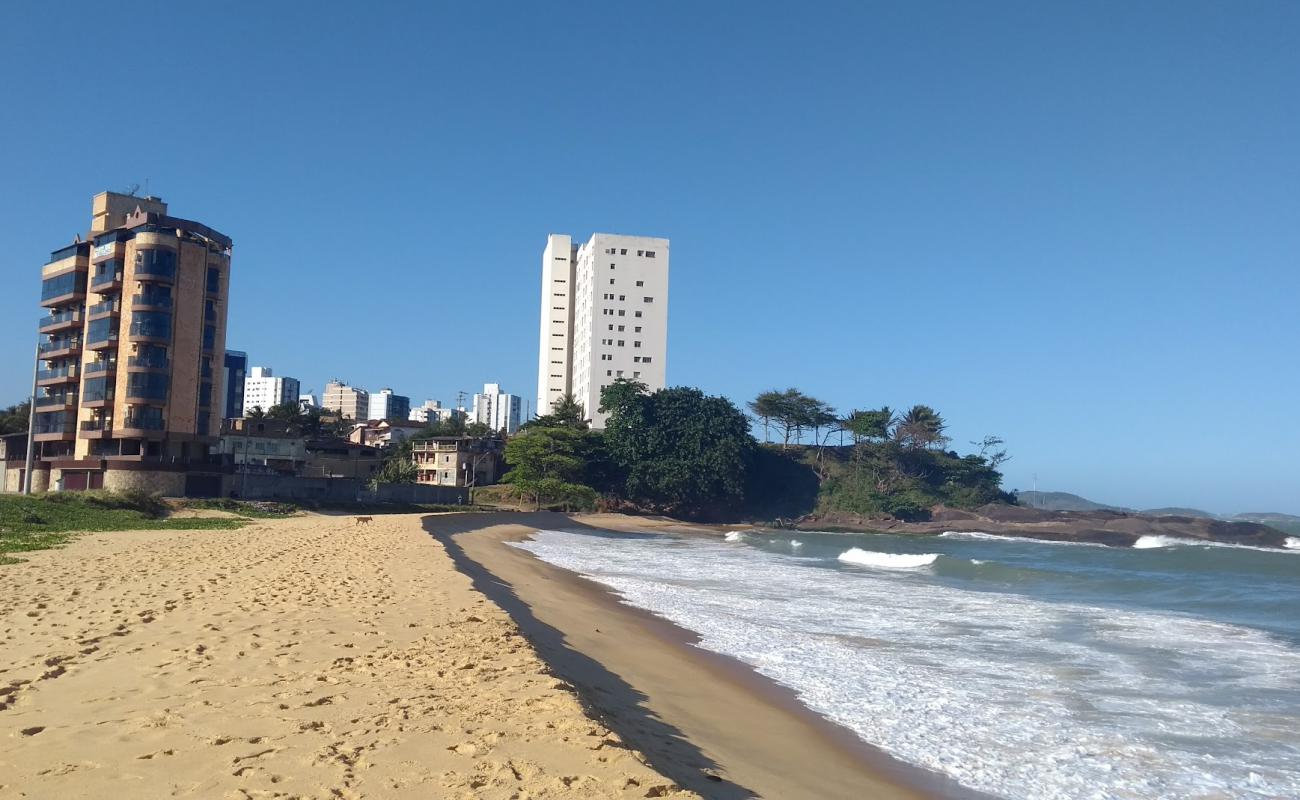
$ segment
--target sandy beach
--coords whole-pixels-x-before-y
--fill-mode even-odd
[[[351,518],[312,515],[256,523],[242,530],[87,533],[65,548],[25,554],[26,563],[0,568],[0,796],[18,798],[200,797],[225,798],[624,798],[693,796],[651,768],[610,729],[587,715],[572,687],[553,675],[505,612],[474,589],[438,541],[422,530],[420,515],[376,516],[372,524],[356,527]]]

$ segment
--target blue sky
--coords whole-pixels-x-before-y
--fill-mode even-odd
[[[744,3],[287,3],[135,4],[116,13],[100,4],[17,3],[0,29],[0,257],[7,279],[0,306],[0,404],[28,393],[42,261],[87,226],[92,194],[144,182],[180,216],[203,221],[235,239],[229,345],[317,390],[330,378],[447,401],[490,380],[528,398],[534,395],[540,254],[548,232],[608,231],[672,238],[669,380],[745,401],[761,390],[794,385],[843,409],[926,402],[943,412],[959,444],[994,432],[1008,440],[1007,488],[1063,489],[1115,504],[1300,512],[1300,423],[1296,420],[1300,226],[1300,3]]]

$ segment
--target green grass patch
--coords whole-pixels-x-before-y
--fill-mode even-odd
[[[188,500],[181,502],[181,507],[186,508],[225,511],[252,518],[281,518],[294,515],[302,509],[294,503],[267,501],[245,501],[226,498],[218,499]]]
[[[112,493],[96,491],[55,493],[29,496],[13,495],[0,496],[0,564],[12,564],[19,560],[4,554],[46,549],[63,545],[80,532],[140,530],[233,530],[248,524],[249,520],[240,518],[215,518],[165,519],[168,507],[160,499],[143,493]]]

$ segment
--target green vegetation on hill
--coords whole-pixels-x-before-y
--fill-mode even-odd
[[[0,495],[0,564],[13,564],[18,560],[4,554],[44,549],[67,543],[77,532],[139,530],[194,530],[235,529],[247,524],[249,520],[237,518],[199,518],[165,519],[168,508],[159,498],[143,493],[130,492],[121,494],[94,491],[57,493],[30,496]]]
[[[584,508],[595,505],[599,494],[605,506],[707,520],[764,519],[801,516],[813,511],[924,518],[937,503],[966,509],[1012,498],[1001,490],[997,466],[1008,457],[994,436],[979,443],[980,453],[963,457],[947,449],[944,419],[928,406],[917,406],[898,416],[887,408],[853,412],[841,419],[827,404],[794,389],[764,393],[748,406],[758,418],[767,440],[775,430],[780,444],[760,444],[750,432],[751,420],[729,400],[683,386],[649,392],[644,384],[619,379],[602,393],[602,411],[609,415],[604,431],[587,431],[580,408],[566,397],[550,413],[530,423],[507,445],[508,483],[535,507]],[[852,445],[827,446],[831,435],[847,436]]]
[[[1049,511],[1099,511],[1103,510],[1133,513],[1133,509],[1102,504],[1089,500],[1078,495],[1064,492],[1030,491],[1020,491],[1015,493],[1019,505]]]
[[[0,435],[25,432],[28,430],[29,416],[29,401],[24,402],[0,409]]]

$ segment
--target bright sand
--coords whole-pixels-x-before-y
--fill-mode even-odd
[[[571,686],[553,676],[505,612],[481,595],[415,515],[376,516],[371,524],[356,526],[350,517],[310,516],[256,523],[239,531],[88,533],[63,549],[22,554],[26,563],[0,568],[0,798],[284,797],[561,798],[686,797],[606,726],[587,717]]]

